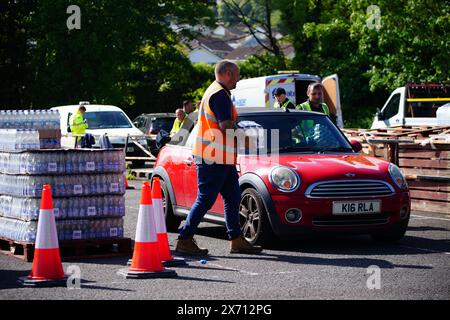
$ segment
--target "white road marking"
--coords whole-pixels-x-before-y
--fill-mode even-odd
[[[450,221],[450,219],[442,218],[431,217],[425,216],[416,215],[412,215],[410,216],[416,219],[420,219],[437,220],[446,221]]]
[[[414,249],[428,252],[439,253],[447,255],[450,255],[450,252],[441,251],[425,248],[416,247],[403,245],[398,245],[401,247],[407,248],[410,249]]]
[[[215,263],[211,263],[209,262],[206,264],[216,267],[221,268],[227,270],[234,271],[242,273],[253,276],[259,275],[261,274],[247,271],[241,269],[226,267]]]

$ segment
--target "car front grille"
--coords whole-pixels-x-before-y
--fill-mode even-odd
[[[373,197],[392,196],[395,192],[391,185],[386,182],[379,180],[337,180],[335,181],[326,181],[313,184],[309,187],[305,193],[306,196],[310,198],[350,198]]]
[[[376,214],[370,215],[364,215],[342,216],[335,216],[313,217],[313,225],[321,227],[345,227],[366,226],[381,225],[389,223],[389,216],[385,214],[384,215]]]

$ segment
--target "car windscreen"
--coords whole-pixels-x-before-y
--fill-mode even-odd
[[[101,129],[122,128],[129,128],[133,127],[123,112],[119,111],[92,111],[84,113],[84,117],[87,121],[89,128],[87,129]]]
[[[151,130],[157,131],[161,130],[161,129],[166,131],[169,132],[171,131],[174,121],[175,117],[169,117],[165,118],[153,118],[152,121]]]
[[[257,141],[256,149],[267,153],[276,152],[284,153],[293,152],[353,152],[352,147],[328,117],[314,114],[278,114],[240,115],[237,126],[245,131],[247,135],[256,137]],[[249,150],[241,147],[238,152],[243,153],[249,153]]]

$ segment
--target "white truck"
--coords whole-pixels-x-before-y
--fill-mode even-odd
[[[449,113],[438,112],[439,108],[450,101],[450,85],[439,84],[435,83],[408,83],[406,86],[398,88],[393,91],[381,110],[378,110],[371,127],[373,129],[384,128],[398,126],[436,126],[440,123],[446,123],[450,119],[438,119],[438,117],[449,117]]]
[[[336,122],[339,127],[343,128],[343,119],[340,101],[339,84],[339,80],[337,74],[322,78],[316,75],[301,74],[297,71],[282,71],[277,75],[273,75],[261,77],[240,80],[237,84],[235,89],[231,91],[233,102],[236,107],[265,107],[269,108],[273,107],[275,100],[274,93],[277,88],[284,88],[289,99],[296,105],[300,104],[307,101],[307,89],[309,84],[313,82],[322,82],[324,89],[324,94],[323,101],[326,102],[330,109],[330,111],[336,118]]]

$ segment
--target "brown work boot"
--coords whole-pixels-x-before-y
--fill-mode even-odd
[[[179,253],[188,255],[197,256],[204,256],[208,255],[208,249],[204,248],[200,248],[197,244],[195,239],[192,237],[185,239],[178,239],[175,251]]]
[[[262,251],[262,247],[258,246],[255,246],[248,242],[243,235],[241,235],[231,240],[230,245],[230,253],[236,253],[255,254],[259,253]]]

